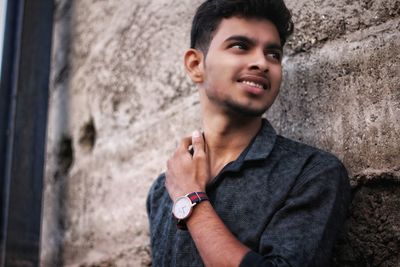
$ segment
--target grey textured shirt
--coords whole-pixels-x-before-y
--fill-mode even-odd
[[[329,266],[332,248],[345,219],[350,199],[350,188],[346,170],[340,161],[331,154],[277,135],[268,121],[264,120],[262,128],[249,145],[236,160],[226,165],[223,169],[207,188],[207,193],[212,205],[225,224],[238,239],[251,250],[243,259],[241,266]],[[171,213],[173,204],[164,186],[165,175],[161,174],[150,189],[147,201],[147,209],[149,220],[153,266],[204,266],[189,232],[177,229],[176,222]]]

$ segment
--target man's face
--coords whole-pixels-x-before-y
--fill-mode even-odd
[[[222,108],[226,111],[248,116],[261,116],[273,103],[279,91],[282,77],[282,70],[281,66],[282,50],[279,34],[273,23],[267,20],[251,19],[245,19],[235,17],[222,20],[211,41],[203,66],[203,82],[199,85],[208,100],[209,104]]]

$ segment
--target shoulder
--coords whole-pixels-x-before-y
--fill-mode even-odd
[[[149,195],[157,193],[164,191],[165,175],[165,173],[161,173],[156,179],[151,186],[149,191]]]
[[[151,186],[147,196],[147,210],[149,214],[150,214],[153,207],[157,207],[161,201],[163,201],[168,198],[164,197],[167,193],[164,186],[165,182],[165,174],[161,173],[156,179]]]
[[[330,168],[334,167],[339,168],[344,168],[342,163],[336,156],[331,153],[309,145],[278,135],[276,141],[274,148],[275,152],[286,157],[293,158],[306,159],[305,165],[309,168],[311,168],[314,166],[325,166],[325,168]]]
[[[301,164],[301,171],[297,179],[297,186],[299,186],[309,182],[312,180],[322,180],[323,183],[327,184],[336,184],[336,186],[342,185],[347,187],[348,183],[348,176],[346,168],[340,160],[333,154],[306,144],[289,139],[281,136],[277,136],[274,150],[278,157],[294,164]]]

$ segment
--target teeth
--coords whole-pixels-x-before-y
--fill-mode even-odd
[[[256,87],[262,89],[264,89],[263,85],[259,84],[249,81],[243,81],[241,82],[250,86]]]

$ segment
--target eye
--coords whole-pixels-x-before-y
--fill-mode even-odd
[[[238,43],[234,43],[229,46],[231,48],[239,50],[243,50],[244,51],[249,49],[247,48],[249,48],[247,44],[240,42]]]
[[[266,54],[267,57],[273,60],[278,61],[280,62],[282,58],[282,53],[279,51],[267,51]]]

